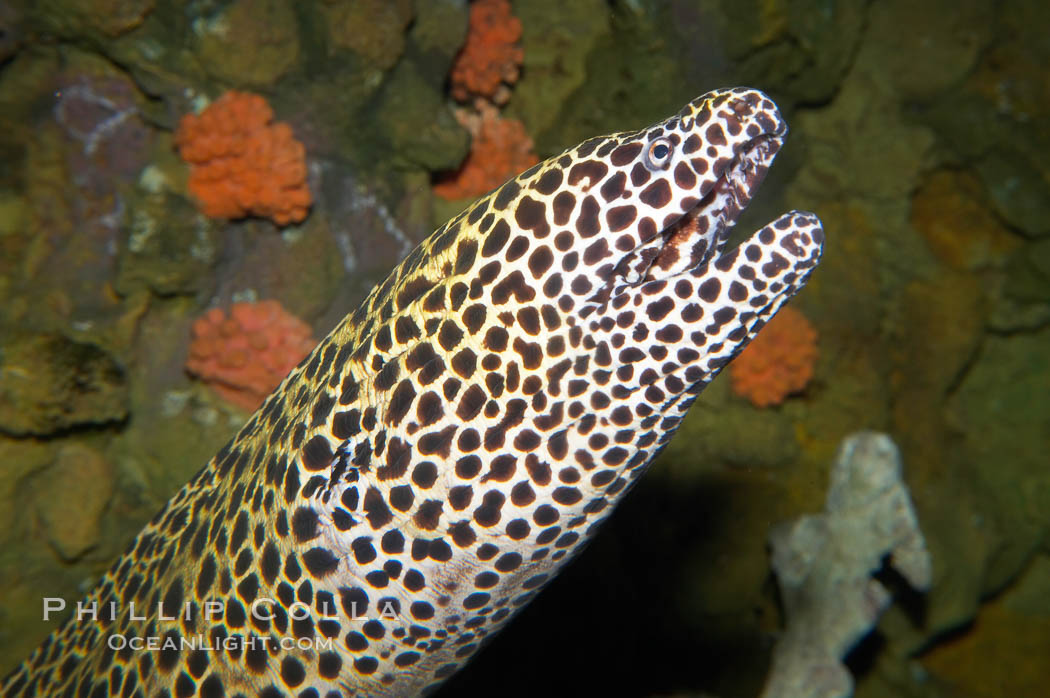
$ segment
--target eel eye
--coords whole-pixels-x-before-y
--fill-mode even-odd
[[[658,138],[650,143],[647,153],[646,161],[650,169],[666,169],[671,160],[672,150],[671,142],[666,138]]]

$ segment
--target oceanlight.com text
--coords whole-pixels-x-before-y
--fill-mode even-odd
[[[143,637],[120,634],[110,634],[107,639],[107,646],[115,652],[128,648],[134,651],[156,652],[177,650],[182,651],[255,651],[262,650],[271,651],[277,648],[286,651],[297,649],[304,650],[334,650],[334,639],[325,637],[309,638],[244,636],[236,635],[225,637],[214,637],[202,635],[188,636],[149,636]]]

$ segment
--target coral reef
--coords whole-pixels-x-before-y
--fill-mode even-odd
[[[478,101],[478,112],[462,109],[456,112],[457,118],[473,136],[470,152],[458,170],[451,174],[441,177],[433,187],[435,194],[449,200],[479,196],[500,185],[509,178],[539,161],[532,149],[533,144],[519,120],[501,118],[495,106]]]
[[[452,96],[463,103],[475,96],[487,98],[498,104],[504,103],[510,95],[506,86],[518,81],[523,55],[522,50],[518,44],[522,34],[522,25],[519,19],[512,14],[510,4],[507,0],[475,0],[471,5],[467,39],[455,61],[450,78]]]
[[[200,18],[193,26],[196,52],[205,71],[222,82],[242,85],[246,84],[262,88],[272,85],[293,68],[300,56],[299,29],[295,8],[290,0],[234,0],[229,3],[223,3],[220,10]]]
[[[924,236],[934,254],[947,265],[954,269],[967,270],[979,269],[1001,263],[1008,253],[1017,246],[1017,241],[990,210],[978,179],[969,172],[952,170],[938,170],[927,175],[911,199],[911,225]]]
[[[791,307],[784,307],[759,333],[752,342],[736,359],[730,366],[733,391],[738,395],[746,398],[757,407],[766,407],[779,404],[789,395],[805,388],[812,376],[817,354],[817,333],[806,317],[799,311]]]
[[[442,95],[447,91],[448,75],[454,61],[465,41],[469,23],[469,6],[456,3],[438,2],[434,3],[415,3],[415,13],[409,33],[410,40],[424,59],[416,64],[428,73],[428,81],[442,85]]]
[[[131,31],[140,26],[155,8],[156,0],[44,0],[37,2],[23,4],[34,21],[46,28],[48,32],[67,37],[101,40],[111,39]],[[24,3],[11,3],[16,6]]]
[[[761,12],[742,3],[728,2],[722,4],[724,16],[716,19],[702,9],[703,5],[692,5],[688,12],[672,16],[674,20],[667,28],[674,33],[674,40],[689,44],[687,65],[690,71],[709,72],[711,62],[722,59],[711,47],[721,45],[738,66],[740,79],[746,83],[757,79],[768,80],[768,89],[805,101],[829,99],[841,83],[856,54],[858,44],[863,38],[867,14],[862,3],[845,3],[834,12],[821,12],[819,0],[795,0],[791,2],[775,2],[763,5]]]
[[[525,77],[514,87],[513,114],[529,125],[530,132],[543,150],[555,151],[598,133],[615,131],[633,122],[629,116],[625,121],[624,106],[650,85],[654,93],[663,93],[669,101],[679,101],[673,74],[637,67],[648,46],[640,45],[641,31],[633,26],[628,28],[630,36],[617,44],[613,56],[620,56],[619,65],[596,53],[615,41],[610,35],[612,15],[609,4],[601,0],[575,0],[571,3],[558,0],[536,0],[517,4],[515,11],[526,29],[522,37],[523,60],[522,71]],[[588,90],[605,98],[597,104],[578,99],[579,94]],[[661,41],[667,41],[667,26],[660,29]],[[658,114],[661,107],[650,103],[650,108]],[[631,70],[620,70],[622,64],[632,64]],[[648,51],[650,57],[660,52]]]
[[[22,135],[7,134],[24,145],[27,164],[21,192],[23,227],[5,240],[10,244],[24,239],[28,244],[25,258],[12,246],[0,253],[17,271],[25,292],[35,298],[33,314],[38,320],[32,329],[65,331],[72,324],[105,326],[115,315],[117,303],[109,286],[128,202],[129,182],[152,157],[156,133],[141,117],[139,101],[142,96],[128,76],[98,58],[82,52],[72,52],[64,64],[24,59],[24,51],[13,70],[26,71],[20,86],[8,82],[9,89],[47,90],[34,111],[23,116]],[[33,84],[32,75],[50,64],[54,69]],[[5,309],[18,313],[13,307],[4,304]]]
[[[126,377],[123,368],[108,354],[96,345],[72,340],[55,334],[19,334],[6,336],[0,344],[0,431],[19,436],[31,435],[40,436],[54,435],[74,427],[108,424],[124,419],[128,415]]]
[[[24,38],[21,31],[22,10],[11,3],[2,3],[0,7],[0,62],[5,62],[17,53],[21,46]]]
[[[130,295],[145,287],[162,296],[181,294],[209,293],[212,285],[208,273],[218,254],[221,239],[216,224],[196,214],[193,205],[183,197],[162,190],[154,192],[137,189],[129,198],[128,211],[118,252],[116,272],[112,281],[113,290],[122,295]]]
[[[1017,582],[1004,592],[997,595],[981,607],[976,620],[965,632],[952,634],[946,641],[932,648],[921,657],[922,668],[934,679],[927,682],[950,686],[955,695],[995,698],[1001,696],[1036,696],[1046,693],[1046,650],[1050,645],[1050,556],[1042,552],[1034,556]]]
[[[24,50],[0,70],[0,157],[8,166],[0,180],[0,344],[14,343],[21,330],[65,336],[104,348],[106,353],[128,359],[122,348],[103,335],[112,329],[122,311],[110,284],[127,204],[129,182],[151,158],[156,132],[142,119],[138,106],[141,94],[127,75],[109,63],[81,50],[69,50],[60,59],[53,54]]]
[[[394,67],[404,50],[406,28],[413,19],[413,3],[409,0],[343,0],[324,4],[321,9],[326,20],[328,40],[331,46],[351,50],[382,71]]]
[[[218,394],[231,403],[248,410],[255,410],[284,378],[315,346],[310,327],[284,310],[277,301],[268,300],[255,303],[235,303],[227,316],[220,308],[213,308],[196,320],[192,328],[192,340],[186,365],[186,370],[210,385]]]
[[[950,435],[959,454],[962,477],[982,496],[966,510],[972,518],[981,519],[983,524],[972,534],[967,530],[963,544],[971,555],[979,551],[984,558],[975,598],[984,599],[1012,582],[1036,552],[1045,549],[1050,529],[1050,471],[1047,467],[1047,439],[1048,411],[1045,397],[1050,394],[1050,373],[1047,369],[1047,357],[1050,353],[1050,328],[1010,336],[986,336],[962,381],[955,384],[945,404]],[[955,569],[944,572],[954,577]],[[953,586],[962,581],[952,578]]]
[[[273,111],[261,96],[231,90],[198,115],[188,114],[182,118],[175,136],[175,142],[183,159],[192,165],[188,187],[206,215],[215,218],[239,218],[251,215],[271,218],[279,225],[303,221],[312,201],[306,182],[307,172],[303,145],[294,139],[290,126],[282,122],[273,122]]]
[[[112,494],[116,478],[113,464],[94,448],[80,443],[69,443],[59,448],[54,461],[45,471],[44,477],[49,483],[47,495],[37,498],[36,510],[49,542],[64,560],[76,559],[96,544],[101,536],[101,518]],[[74,500],[77,506],[69,505]]]
[[[67,135],[83,144],[83,155],[90,157],[95,156],[104,145],[112,149],[109,159],[115,160],[134,143],[143,139],[145,134],[122,132],[125,123],[139,112],[134,102],[133,89],[127,82],[118,79],[79,76],[72,83],[56,89],[56,98],[53,113],[56,121],[63,129]],[[119,168],[124,171],[138,169],[134,166]],[[139,125],[139,131],[145,130]]]
[[[844,439],[832,468],[824,514],[804,516],[774,528],[770,535],[772,558],[788,623],[774,650],[772,668],[762,697],[825,698],[852,696],[853,679],[840,659],[869,631],[893,600],[889,591],[871,576],[882,568],[884,559],[917,591],[927,591],[932,581],[932,563],[908,491],[903,481],[899,452],[889,436],[872,432],[860,432]]]
[[[469,135],[454,118],[447,105],[447,100],[428,85],[426,77],[427,71],[420,69],[417,64],[406,61],[398,65],[391,73],[388,83],[388,89],[379,101],[376,117],[382,124],[383,151],[376,151],[376,157],[385,162],[390,161],[391,147],[397,154],[395,161],[423,167],[432,172],[455,168],[463,159],[469,148]]]

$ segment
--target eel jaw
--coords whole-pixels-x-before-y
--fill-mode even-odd
[[[613,394],[638,394],[649,402],[649,413],[666,415],[668,425],[683,417],[694,397],[730,362],[777,312],[804,285],[821,258],[824,236],[821,222],[814,214],[798,210],[785,213],[733,248],[674,275],[623,287],[607,301],[600,315],[590,321],[586,346],[599,347],[603,344],[618,350],[615,355],[630,368]],[[625,312],[631,315],[634,331],[625,331],[618,318]],[[625,353],[621,347],[633,341],[639,345]],[[667,439],[674,429],[667,427]]]

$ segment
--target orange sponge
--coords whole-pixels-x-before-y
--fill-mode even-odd
[[[513,84],[518,79],[523,56],[522,49],[517,45],[522,33],[521,21],[511,14],[511,8],[508,0],[476,0],[471,3],[468,31],[465,43],[454,63],[450,78],[452,97],[461,102],[466,102],[471,95],[490,98],[497,103],[504,103],[506,95],[497,94],[503,84]]]
[[[305,150],[286,123],[273,122],[273,111],[260,95],[229,91],[198,115],[188,114],[183,117],[174,137],[181,157],[192,166],[188,184],[190,192],[197,200],[203,213],[209,217],[234,219],[252,215],[270,218],[280,225],[303,221],[312,202],[306,182]]]
[[[227,316],[220,308],[213,308],[194,321],[192,328],[192,339],[185,369],[210,385],[224,399],[244,409],[255,410],[285,377],[316,345],[309,326],[284,310],[277,301],[267,300],[256,303],[235,303]]]
[[[817,355],[817,332],[805,316],[800,312],[791,307],[783,307],[729,366],[732,389],[736,394],[746,398],[757,407],[766,407],[779,404],[789,395],[803,390],[812,377]]]

